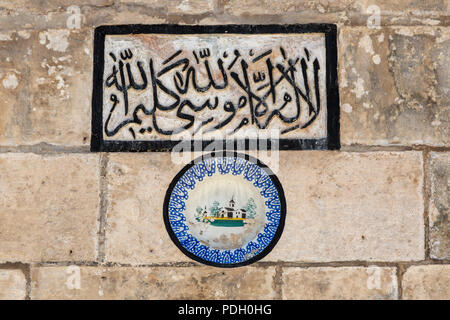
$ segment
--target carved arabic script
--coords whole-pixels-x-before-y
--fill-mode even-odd
[[[103,104],[104,138],[118,140],[148,140],[185,134],[195,135],[199,132],[208,135],[220,130],[227,136],[237,136],[249,128],[261,131],[272,129],[279,130],[280,136],[320,138],[326,136],[325,44],[323,35],[257,35],[253,36],[213,35],[200,36],[142,35],[112,36],[105,40],[105,59]]]

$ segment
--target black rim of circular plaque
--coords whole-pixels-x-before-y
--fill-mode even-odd
[[[276,245],[280,238],[284,228],[286,212],[286,203],[284,191],[279,180],[269,167],[263,163],[258,159],[247,154],[229,151],[219,151],[200,156],[184,166],[172,180],[166,192],[163,208],[163,216],[166,229],[172,241],[185,255],[194,260],[203,264],[217,267],[230,268],[243,266],[251,264],[265,257]],[[277,190],[280,203],[280,220],[275,234],[268,245],[258,254],[249,259],[239,263],[232,263],[228,264],[212,262],[201,258],[189,251],[182,245],[172,229],[169,219],[169,211],[168,209],[171,195],[174,188],[178,181],[184,174],[188,170],[197,163],[212,158],[229,157],[242,158],[255,164],[267,173],[275,186]]]

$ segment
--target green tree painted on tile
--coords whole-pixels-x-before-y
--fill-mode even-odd
[[[254,218],[256,213],[256,207],[257,207],[255,203],[253,198],[250,198],[245,208],[247,214],[247,218]]]
[[[214,201],[211,207],[210,208],[211,216],[213,217],[217,217],[220,210],[220,206],[219,208],[220,203],[218,201]]]

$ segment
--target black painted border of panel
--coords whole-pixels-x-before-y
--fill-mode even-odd
[[[337,75],[337,41],[336,37],[337,31],[336,24],[301,24],[279,25],[210,25],[206,26],[182,25],[148,25],[110,25],[96,27],[94,35],[93,82],[91,131],[91,152],[134,152],[157,151],[169,151],[181,141],[169,140],[141,141],[127,141],[103,140],[103,85],[104,63],[104,43],[106,35],[123,34],[141,34],[148,33],[171,34],[256,34],[291,33],[325,33],[326,63],[327,109],[327,137],[322,139],[279,139],[278,148],[282,150],[340,150],[340,119],[339,97]],[[255,146],[260,147],[249,139],[240,142],[234,141],[234,149],[243,150],[251,150]],[[204,150],[212,141],[202,141],[202,146]],[[225,140],[221,142],[224,150],[230,145]],[[271,149],[271,140],[267,140],[267,148]],[[191,148],[198,143],[192,140]]]

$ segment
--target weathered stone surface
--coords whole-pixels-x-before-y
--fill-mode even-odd
[[[49,1],[41,0],[16,0],[12,1],[8,0],[0,0],[0,9],[4,9],[17,12],[18,11],[28,11],[32,13],[44,14],[51,11],[60,10],[64,10],[71,6],[82,6],[86,5],[95,6],[105,6],[114,4],[114,0],[72,0],[69,2],[66,0],[53,0]]]
[[[164,10],[164,12],[170,15],[199,15],[212,12],[216,5],[217,0],[188,0],[190,1],[182,0],[173,0],[169,1],[151,0],[121,0],[119,1],[129,7],[134,4],[142,8],[148,8],[159,9],[159,11]]]
[[[165,13],[161,11],[162,7],[158,5],[153,5],[148,7],[137,6],[129,7],[120,7],[116,9],[110,8],[108,10],[88,7],[89,8],[83,8],[83,15],[85,18],[85,25],[94,27],[102,25],[131,24],[129,23],[138,24],[163,24],[167,22],[165,18]]]
[[[400,0],[395,2],[387,0],[362,0],[354,1],[354,6],[358,11],[362,12],[372,5],[378,6],[382,15],[385,14],[399,13],[402,14],[411,13],[416,15],[425,14],[429,14],[433,12],[437,12],[448,13],[448,3],[444,0],[430,0],[426,1],[418,0]]]
[[[422,266],[413,266],[407,269],[403,276],[403,281],[402,285],[403,289],[403,299],[436,300],[450,300],[450,265],[424,265]]]
[[[131,4],[140,4],[152,6],[157,6],[164,7],[168,4],[167,3],[166,1],[154,0],[120,0],[120,3]]]
[[[393,153],[376,152],[372,153],[303,152],[301,157],[291,152],[280,152],[280,170],[277,174],[285,190],[288,206],[286,226],[281,240],[265,260],[274,261],[307,261],[384,260],[388,261],[421,260],[424,254],[422,182],[423,178],[421,154],[417,152]],[[109,195],[107,222],[106,261],[136,264],[185,261],[191,261],[176,248],[168,237],[162,218],[162,204],[167,187],[182,165],[174,165],[168,153],[153,153],[149,154],[111,154],[108,167]]]
[[[450,259],[450,222],[449,218],[450,212],[450,153],[431,153],[431,197],[429,211],[430,239],[430,253],[432,258],[439,259]]]
[[[167,22],[167,6],[165,1],[149,1],[126,3],[120,6],[82,5],[73,5],[70,3],[65,6],[49,10],[44,5],[41,9],[48,13],[41,13],[23,8],[12,12],[8,10],[4,11],[0,10],[0,30],[29,30],[68,29],[76,29],[94,27],[107,24],[150,24]]]
[[[112,19],[116,10],[114,6],[114,0],[84,0],[68,1],[64,0],[48,1],[39,1],[21,0],[15,1],[1,0],[0,5],[0,30],[22,30],[26,29],[30,30],[67,29],[78,29],[92,25],[92,19],[98,19],[96,25],[100,25],[104,22],[101,18],[107,15]]]
[[[282,0],[275,2],[268,0],[232,0],[225,2],[225,9],[232,13],[237,15],[248,14],[281,14],[293,11],[298,12],[306,10],[313,10],[317,15],[329,12],[344,12],[366,14],[369,7],[373,5],[377,5],[382,15],[391,15],[398,14],[403,15],[407,12],[417,15],[422,15],[440,12],[443,14],[447,13],[448,6],[445,0],[425,1],[417,0],[413,1],[409,0],[403,0],[394,2],[386,0],[376,1],[370,0],[356,1],[352,0],[334,1],[325,1],[315,2],[304,0]]]
[[[190,1],[182,0],[175,0],[167,2],[168,14],[177,14],[175,15],[191,14],[196,15],[211,12],[214,10],[215,2],[214,0],[188,0]]]
[[[336,1],[331,2],[327,0],[325,3],[321,2],[290,0],[273,1],[267,0],[259,1],[261,0],[233,0],[225,2],[224,7],[226,11],[234,15],[255,15],[268,14],[272,15],[277,14],[283,14],[291,12],[312,11],[310,12],[317,15],[331,12],[335,12],[342,11],[352,3],[352,0]]]
[[[30,90],[31,94],[31,111],[29,115],[32,125],[33,135],[31,140],[35,142],[43,141],[56,144],[73,145],[84,145],[89,144],[90,130],[92,82],[92,30],[74,30],[62,29],[42,31],[37,34],[37,42],[33,49]]]
[[[115,13],[120,14],[127,10],[134,11],[139,20],[146,15],[163,19],[165,23],[196,24],[215,19],[215,24],[227,24],[231,23],[246,24],[276,24],[305,23],[337,23],[341,25],[354,25],[365,26],[374,20],[373,1],[355,1],[351,0],[335,1],[323,1],[317,2],[302,0],[282,0],[278,2],[253,0],[242,1],[238,0],[226,1],[220,0],[196,1],[176,0],[167,1],[159,0],[122,0],[114,2],[114,0],[83,0],[67,2],[62,0],[50,1],[13,1],[3,0],[0,5],[0,28],[4,30],[13,30],[31,28],[36,30],[52,28],[67,28],[76,19],[80,17],[84,26],[111,24],[111,20],[115,20]],[[412,1],[407,0],[399,2],[377,1],[380,14],[380,25],[448,25],[448,11],[445,0],[427,1]],[[138,22],[127,20],[122,23],[147,23]]]
[[[227,19],[232,19],[236,17],[246,18],[247,23],[299,23],[309,23],[313,22],[328,23],[336,23],[350,25],[371,26],[377,18],[381,25],[431,25],[444,24],[448,15],[448,8],[445,0],[428,1],[424,2],[419,0],[413,1],[407,0],[394,2],[390,1],[355,1],[351,0],[331,1],[282,0],[277,2],[266,0],[262,1],[256,0],[233,0],[224,2],[224,9],[227,14]]]
[[[247,267],[232,269],[222,269],[207,267],[180,267],[176,268],[164,267],[142,268],[124,268],[80,267],[79,274],[74,266],[70,267],[44,267],[32,269],[32,286],[31,295],[32,299],[274,299],[273,280],[275,272],[274,267],[263,268],[253,267]],[[76,278],[77,272],[81,280],[77,283]]]
[[[262,24],[286,24],[305,23],[347,23],[348,20],[345,8],[351,4],[352,0],[336,1],[331,3],[327,2],[300,1],[294,0],[271,1],[267,0],[262,1],[256,0],[232,0],[224,3],[224,11],[227,15],[224,21],[231,20],[237,23]]]
[[[395,268],[366,267],[341,267],[337,268],[329,267],[321,267],[317,268],[283,268],[282,279],[282,299],[322,299],[327,300],[336,299],[340,300],[355,299],[397,299],[398,295],[397,277]]]
[[[1,109],[0,132],[0,145],[13,145],[36,144],[42,142],[53,144],[76,145],[89,145],[90,130],[92,69],[92,43],[91,30],[48,30],[40,32],[30,31],[23,31],[4,33],[0,39],[0,53],[2,69],[1,75],[2,85],[0,96],[4,102]]]
[[[304,152],[300,154],[293,152],[280,152],[280,162],[278,175],[285,193],[287,204],[287,213],[284,231],[279,242],[273,250],[265,259],[271,261],[341,261],[354,260],[387,261],[420,260],[424,258],[424,232],[422,187],[423,182],[422,158],[420,152],[379,152],[357,153],[331,152]]]
[[[0,269],[0,300],[21,300],[25,299],[26,293],[26,281],[24,273],[20,270],[8,269]]]
[[[98,180],[99,172],[97,155],[81,154],[43,156],[31,154],[0,154],[0,192],[2,199],[0,203],[0,262],[9,261],[34,262],[45,261],[69,261],[94,260],[96,256],[96,241],[98,206]]]
[[[171,160],[171,153],[148,153],[144,154],[111,154],[108,166],[108,202],[106,240],[106,261],[137,264],[185,261],[193,261],[188,258],[173,244],[166,230],[163,219],[163,204],[166,191],[172,179],[182,167],[182,165],[174,165]]]
[[[21,32],[4,32],[0,34],[0,128],[0,145],[9,145],[22,144],[25,140],[32,132],[31,120],[29,118],[30,111],[29,94],[29,86],[30,62],[32,42],[29,32],[23,31]]]
[[[342,27],[339,36],[339,72],[341,107],[341,141],[343,145],[358,144],[383,145],[403,145],[424,144],[437,146],[450,145],[450,103],[449,96],[450,80],[447,68],[450,61],[447,53],[450,49],[449,29],[442,27],[407,27],[374,29],[364,28],[352,28]]]

